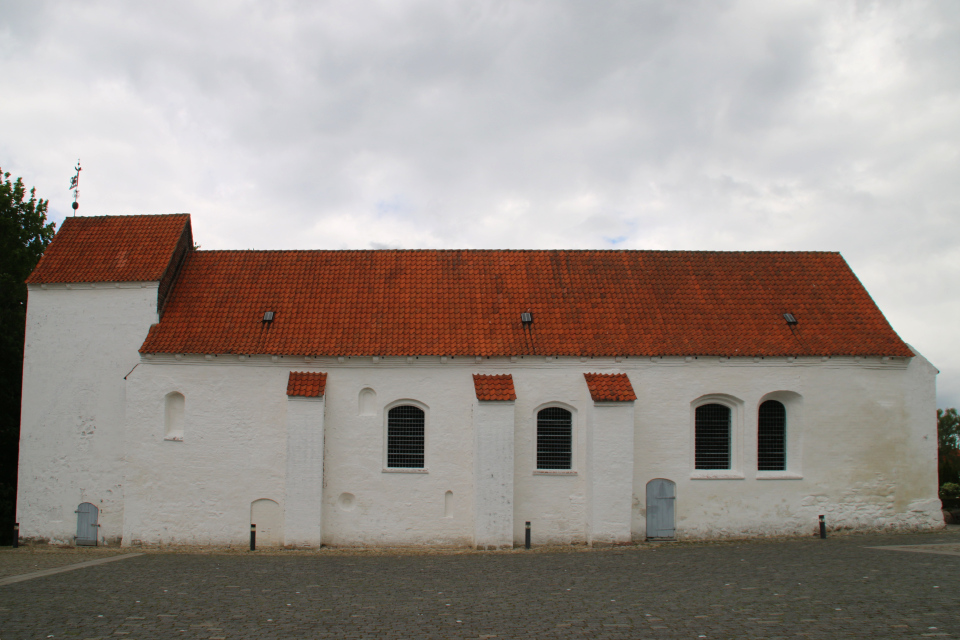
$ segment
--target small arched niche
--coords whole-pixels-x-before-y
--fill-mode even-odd
[[[371,388],[367,387],[360,391],[358,400],[359,410],[359,415],[364,416],[372,416],[376,415],[376,392]]]
[[[164,416],[165,426],[165,440],[178,441],[182,441],[184,436],[184,428],[185,398],[180,392],[171,392],[166,395]]]

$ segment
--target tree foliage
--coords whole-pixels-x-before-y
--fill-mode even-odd
[[[0,171],[0,542],[8,543],[11,535],[15,509],[24,333],[26,313],[27,289],[24,282],[36,265],[55,232],[55,225],[46,221],[48,201],[36,198],[35,188],[30,190],[28,199],[21,177],[11,183],[9,174]]]
[[[952,483],[960,483],[960,415],[955,407],[946,409],[937,409],[938,437],[938,462],[939,484]]]

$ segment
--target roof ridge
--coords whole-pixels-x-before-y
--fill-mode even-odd
[[[378,253],[382,254],[391,253],[518,253],[571,253],[584,254],[591,253],[614,254],[636,254],[640,253],[657,254],[744,255],[841,255],[841,251],[831,250],[699,250],[695,249],[683,250],[629,249],[481,249],[461,248],[455,249],[446,248],[442,249],[197,249],[194,253],[298,253]]]
[[[109,219],[151,218],[172,217],[181,216],[191,216],[192,214],[188,212],[183,213],[149,214],[112,214],[92,216],[72,216],[65,218],[65,222],[69,220],[94,219],[98,220]]]

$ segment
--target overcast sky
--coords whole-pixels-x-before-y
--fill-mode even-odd
[[[189,212],[202,248],[575,248],[841,251],[901,336],[939,367],[938,406],[960,405],[960,250],[960,2],[746,1],[521,1],[392,0],[383,2],[57,2],[0,0],[0,167],[36,186],[57,223],[70,213],[69,179],[81,159],[80,214],[89,215]]]

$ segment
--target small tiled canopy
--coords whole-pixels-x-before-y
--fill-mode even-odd
[[[624,402],[633,401],[637,399],[630,381],[627,375],[622,373],[616,374],[585,373],[584,374],[593,402]]]
[[[288,381],[287,392],[287,396],[310,397],[320,397],[324,396],[327,373],[323,372],[290,372]]]
[[[509,401],[516,400],[516,395],[511,374],[491,375],[474,374],[473,376],[476,394],[477,399],[483,401]]]

